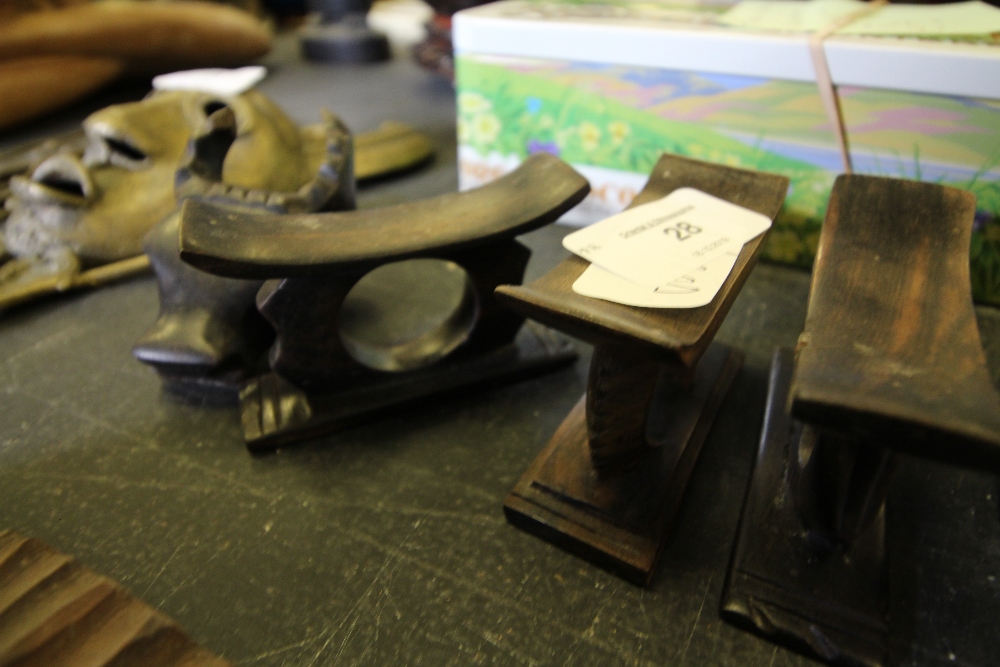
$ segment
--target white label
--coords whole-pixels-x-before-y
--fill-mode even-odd
[[[565,248],[625,280],[647,288],[666,287],[673,281],[733,251],[737,252],[748,241],[766,231],[771,225],[771,218],[691,188],[681,188],[661,199],[628,210],[565,237],[562,242]]]
[[[573,291],[582,295],[632,306],[652,308],[697,308],[710,303],[731,272],[739,253],[730,252],[708,264],[678,278],[664,286],[652,290],[628,281],[591,264],[572,286]]]
[[[266,76],[267,70],[262,66],[247,66],[234,69],[211,68],[181,71],[159,75],[153,78],[153,88],[157,90],[182,90],[203,92],[228,97],[238,95],[250,89]]]

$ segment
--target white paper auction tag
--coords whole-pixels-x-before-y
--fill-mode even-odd
[[[564,247],[605,270],[638,285],[650,288],[666,286],[674,280],[708,264],[732,251],[738,251],[748,241],[766,231],[771,225],[771,218],[691,188],[681,188],[659,200],[630,209],[566,236],[563,240]]]
[[[153,88],[157,90],[180,90],[197,91],[229,97],[241,94],[260,82],[268,74],[264,66],[247,66],[233,69],[210,68],[180,71],[159,75],[153,78]]]
[[[597,265],[591,264],[572,285],[573,291],[582,295],[632,306],[655,308],[697,308],[710,303],[731,272],[739,253],[739,251],[728,253],[701,267],[682,276],[659,288],[651,289],[628,281],[604,270]]]

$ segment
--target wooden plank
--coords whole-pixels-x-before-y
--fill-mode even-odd
[[[792,414],[819,427],[842,430],[886,447],[950,462],[1000,469],[1000,399],[987,370],[972,303],[968,255],[976,198],[966,191],[926,183],[855,175],[839,177],[834,187],[822,233],[804,332],[798,345],[797,366],[791,390]]]
[[[568,165],[552,155],[540,154],[527,159],[517,170],[492,183],[472,191],[448,194],[395,206],[359,211],[294,215],[257,213],[190,200],[182,208],[181,253],[183,260],[206,271],[232,277],[259,278],[363,273],[384,263],[419,257],[437,257],[515,236],[551,223],[582,200],[590,190],[588,182]]]

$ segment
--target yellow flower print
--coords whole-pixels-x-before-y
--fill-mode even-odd
[[[477,142],[486,144],[491,143],[496,139],[502,129],[502,125],[496,115],[492,113],[485,113],[477,116],[473,121],[473,132]]]
[[[608,131],[614,145],[619,145],[631,134],[631,129],[629,125],[621,121],[612,121],[608,126]]]
[[[492,104],[488,99],[477,93],[471,92],[463,92],[458,95],[458,104],[459,112],[463,114],[474,115],[492,110]]]
[[[589,152],[594,150],[599,146],[601,137],[601,131],[597,126],[592,123],[585,121],[579,125],[578,133],[582,147]]]
[[[472,138],[472,133],[469,122],[464,119],[460,118],[457,121],[457,125],[458,143],[464,145],[469,144]]]

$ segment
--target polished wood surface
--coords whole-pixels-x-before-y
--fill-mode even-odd
[[[536,320],[594,344],[624,344],[660,360],[693,366],[709,344],[746,279],[760,251],[763,237],[758,237],[745,245],[729,277],[711,303],[701,308],[687,309],[659,309],[637,308],[582,296],[573,292],[572,285],[589,265],[586,260],[572,255],[539,279],[525,286],[503,286],[496,292],[501,302]],[[630,206],[635,206],[662,198],[679,187],[692,187],[773,218],[780,210],[788,185],[786,177],[716,165],[672,155],[664,155],[657,163],[646,186]]]
[[[465,250],[515,236],[551,223],[582,200],[590,190],[588,182],[565,163],[549,154],[531,156],[517,170],[494,182],[471,191],[447,194],[400,205],[359,211],[300,215],[252,214],[194,201],[185,202],[181,226],[181,256],[188,263],[211,272],[232,277],[263,278],[337,274],[360,274],[386,263],[419,257],[440,256],[442,252]]]
[[[81,565],[68,556],[55,551],[39,540],[26,538],[8,530],[0,530],[0,667],[183,667],[226,667],[232,664],[200,647],[168,617],[127,593],[121,586]]]
[[[813,276],[805,328],[798,341],[794,369],[790,350],[775,354],[764,429],[722,601],[722,615],[731,622],[835,665],[877,667],[890,663],[890,566],[886,548],[886,501],[898,451],[995,470],[1000,462],[1000,399],[988,372],[972,306],[968,254],[976,201],[971,193],[934,184],[849,174],[837,178],[828,208]]]
[[[990,378],[975,319],[969,277],[969,247],[976,201],[970,192],[926,183],[856,175],[838,177],[823,228],[804,334],[800,338],[790,401],[795,416],[818,426],[852,432],[890,448],[950,462],[1000,469],[1000,398]]]

